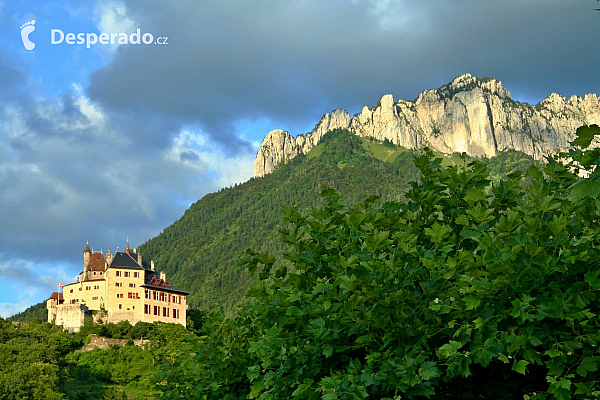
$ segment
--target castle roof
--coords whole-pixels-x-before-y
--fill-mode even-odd
[[[130,269],[145,270],[142,266],[140,266],[134,258],[130,254],[123,252],[116,252],[111,262],[108,268]]]
[[[54,300],[63,301],[63,293],[55,292],[53,292],[48,300]]]
[[[166,283],[164,280],[160,280],[159,284],[149,283],[141,285],[140,284],[141,287],[153,289],[167,291],[181,294],[185,295],[189,294],[189,292]]]
[[[93,271],[104,271],[106,267],[106,262],[104,257],[102,253],[98,252],[91,254],[90,259],[90,270]]]

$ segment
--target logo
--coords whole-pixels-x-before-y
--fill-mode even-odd
[[[35,47],[35,43],[32,42],[29,38],[29,34],[33,32],[35,29],[35,20],[31,20],[20,27],[23,44],[26,50],[33,50]]]
[[[92,45],[99,44],[103,45],[112,44],[110,45],[119,44],[143,44],[168,45],[168,37],[162,36],[155,38],[153,34],[148,32],[142,33],[139,27],[136,31],[130,34],[122,33],[102,33],[98,34],[81,32],[77,33],[69,32],[65,33],[60,29],[51,29],[50,36],[50,43],[53,45],[64,43],[68,45],[84,45],[89,49]],[[29,35],[36,29],[34,19],[20,26],[22,42],[26,50],[34,50],[35,44],[29,39]]]
[[[168,37],[158,37],[155,41],[153,34],[149,33],[142,34],[139,28],[134,32],[129,35],[125,33],[102,33],[98,34],[81,32],[76,34],[71,32],[65,34],[61,29],[51,29],[51,44],[54,45],[65,43],[69,45],[80,45],[85,44],[88,49],[93,45],[98,44],[106,45],[111,44],[153,44],[164,45],[168,44]]]

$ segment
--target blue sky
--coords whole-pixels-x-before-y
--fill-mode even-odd
[[[0,316],[8,316],[47,298],[59,283],[70,283],[82,268],[82,253],[87,240],[95,250],[124,248],[127,235],[133,247],[146,242],[180,217],[189,205],[208,193],[251,178],[254,157],[265,134],[280,127],[295,135],[310,131],[324,114],[340,107],[353,114],[390,92],[397,99],[414,100],[421,91],[446,84],[465,71],[479,77],[491,76],[500,79],[516,100],[536,103],[554,92],[567,97],[599,92],[600,41],[597,34],[600,21],[596,0],[532,0],[528,1],[406,0],[216,0],[171,2],[166,0],[18,1],[0,0],[0,278]],[[168,39],[166,44],[51,44],[51,29],[74,34],[148,33]],[[29,38],[36,48],[27,51],[22,40],[22,24],[36,20]]]

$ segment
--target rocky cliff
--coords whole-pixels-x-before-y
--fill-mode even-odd
[[[272,172],[278,164],[301,153],[306,153],[316,146],[327,131],[345,127],[358,136],[370,136],[382,141],[387,139],[393,143],[411,149],[417,149],[427,146],[442,153],[465,152],[472,156],[490,157],[509,149],[521,151],[537,159],[560,150],[567,150],[577,128],[585,124],[600,124],[600,101],[595,94],[589,94],[584,97],[572,96],[568,99],[554,93],[535,106],[514,101],[509,91],[504,89],[501,82],[493,78],[480,79],[465,73],[441,88],[423,91],[415,101],[395,100],[391,94],[384,95],[374,108],[364,107],[361,112],[352,117],[344,110],[337,110],[325,115],[311,132],[294,138],[287,131],[273,130],[265,137],[256,157],[254,165],[254,177],[260,177]]]

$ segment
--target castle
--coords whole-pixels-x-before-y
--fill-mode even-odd
[[[62,286],[62,292],[54,292],[47,301],[48,321],[63,326],[63,329],[76,332],[83,326],[85,317],[91,317],[95,321],[109,322],[114,323],[126,320],[133,325],[140,321],[152,323],[158,321],[186,325],[186,297],[189,293],[167,283],[165,272],[155,272],[153,260],[148,264],[134,248],[131,252],[127,241],[126,251],[111,254],[110,247],[105,255],[101,252],[92,252],[87,243],[83,255],[83,270],[79,275],[75,283]]]

